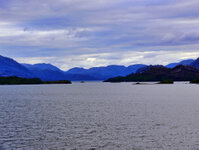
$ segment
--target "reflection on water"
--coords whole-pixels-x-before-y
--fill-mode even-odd
[[[29,150],[46,149],[87,150],[91,149],[102,150],[106,149],[111,150],[166,150],[199,150],[199,86],[186,84],[164,85],[132,85],[132,83],[118,83],[114,84],[108,83],[75,83],[71,85],[55,85],[13,86],[0,86],[0,149],[25,149]]]

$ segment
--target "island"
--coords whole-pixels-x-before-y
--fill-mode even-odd
[[[187,66],[179,65],[174,68],[170,69],[163,66],[158,65],[156,66],[149,66],[145,68],[140,69],[139,71],[123,77],[124,76],[120,76],[103,81],[106,82],[151,82],[158,82],[161,84],[168,84],[168,83],[172,84],[174,80],[175,81],[191,81],[199,78],[199,69],[196,68],[192,66]]]
[[[72,82],[68,80],[52,81],[43,81],[38,78],[23,78],[15,76],[11,76],[9,77],[0,77],[0,85],[15,85],[30,84],[71,84]]]
[[[163,80],[159,82],[157,83],[159,84],[173,84],[175,82],[172,80]]]
[[[199,77],[198,79],[192,80],[189,82],[192,84],[199,84]]]

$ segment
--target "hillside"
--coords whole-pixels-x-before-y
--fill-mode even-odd
[[[31,72],[30,70],[29,70],[25,67],[19,63],[12,59],[7,57],[0,56],[0,76],[5,76],[3,77],[12,76],[16,76],[21,77],[30,78],[34,77]]]

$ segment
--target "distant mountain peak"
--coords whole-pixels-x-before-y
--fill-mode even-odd
[[[186,59],[188,60],[183,60],[179,62],[175,63],[171,63],[165,66],[165,67],[169,68],[173,68],[176,67],[176,66],[181,64],[182,65],[186,65],[184,66],[189,65],[195,60],[191,59]]]
[[[24,66],[31,70],[33,69],[44,70],[50,70],[57,71],[61,71],[59,68],[51,64],[47,63],[40,63],[32,65],[28,64],[23,64]]]

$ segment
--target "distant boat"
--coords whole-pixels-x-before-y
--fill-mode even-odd
[[[85,83],[85,81],[81,81],[80,83]]]

